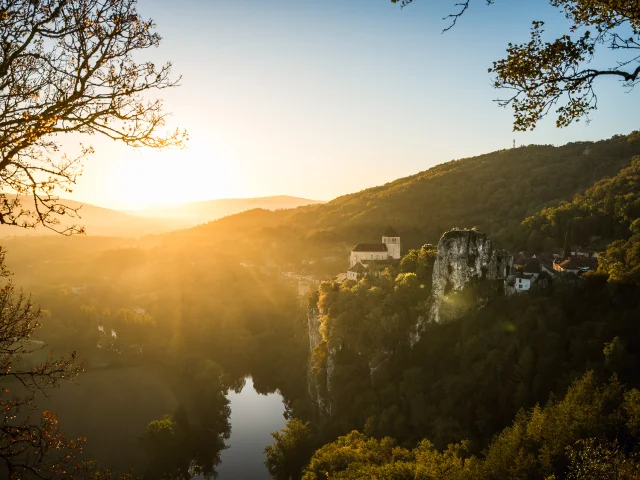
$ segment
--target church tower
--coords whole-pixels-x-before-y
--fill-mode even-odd
[[[394,259],[401,259],[401,247],[400,238],[397,232],[393,227],[389,226],[385,231],[382,237],[382,243],[386,245],[387,250],[390,257]]]

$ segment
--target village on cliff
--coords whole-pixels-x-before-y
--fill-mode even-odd
[[[455,289],[462,289],[472,279],[480,280],[487,279],[504,281],[504,294],[522,293],[547,287],[558,275],[577,279],[586,272],[598,270],[598,252],[588,252],[576,246],[539,253],[529,256],[522,252],[515,254],[499,249],[488,239],[487,235],[475,229],[454,229],[442,235],[438,245],[438,257],[434,266],[434,277],[449,277],[446,282]],[[393,227],[389,226],[382,234],[381,243],[358,243],[350,251],[348,270],[337,275],[333,280],[339,283],[348,280],[358,280],[369,275],[378,276],[388,264],[401,261],[401,237]],[[283,275],[298,281],[298,296],[303,299],[321,282],[313,277],[288,272]],[[463,238],[461,245],[451,240],[457,238]],[[444,275],[444,264],[448,266]],[[496,257],[500,261],[496,265]]]

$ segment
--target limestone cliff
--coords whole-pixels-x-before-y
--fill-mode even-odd
[[[321,326],[320,313],[317,303],[317,293],[311,295],[307,312],[307,323],[309,338],[309,353],[307,371],[307,382],[308,392],[311,400],[314,404],[319,414],[331,416],[331,404],[329,399],[330,385],[330,377],[335,367],[335,361],[333,357],[335,356],[335,349],[328,349],[326,343],[323,339],[320,329]],[[325,349],[326,358],[325,375],[316,375],[314,372],[314,352],[318,347]]]
[[[473,230],[451,230],[442,236],[438,245],[438,252],[433,271],[432,290],[429,302],[429,313],[425,321],[440,322],[444,320],[455,318],[463,313],[469,299],[461,296],[454,298],[456,294],[462,292],[468,285],[483,286],[489,285],[495,290],[499,290],[502,294],[504,281],[509,273],[512,262],[512,257],[510,253],[500,249],[483,233]],[[413,341],[418,340],[424,321],[417,328]],[[475,301],[481,300],[476,293]],[[444,310],[447,315],[443,318]],[[485,292],[490,290],[485,288]]]

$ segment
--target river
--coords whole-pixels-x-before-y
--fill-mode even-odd
[[[249,376],[241,393],[229,392],[229,399],[231,403],[231,436],[227,443],[230,447],[221,453],[221,463],[217,469],[221,480],[265,480],[270,478],[264,463],[265,458],[264,451],[266,446],[272,444],[273,440],[270,433],[284,427],[285,421],[283,416],[284,408],[282,397],[278,394],[261,395],[254,390],[252,381]]]
[[[177,408],[178,402],[165,381],[162,369],[141,366],[130,368],[95,370],[84,373],[78,377],[77,384],[65,383],[48,398],[40,398],[40,407],[50,409],[57,413],[65,432],[72,437],[85,436],[89,439],[85,447],[86,459],[97,459],[102,465],[125,469],[141,465],[142,453],[138,440],[151,420],[159,419]],[[229,447],[221,453],[221,463],[217,468],[220,480],[270,479],[264,463],[264,448],[274,441],[269,433],[283,428],[285,421],[283,416],[284,406],[280,394],[260,395],[254,389],[252,379],[247,376],[245,385],[240,393],[229,392],[228,397],[231,403],[231,437],[226,442]]]

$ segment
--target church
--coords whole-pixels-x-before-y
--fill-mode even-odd
[[[400,238],[395,229],[389,226],[383,234],[381,243],[359,243],[351,250],[350,259],[350,269],[360,263],[364,265],[368,263],[379,261],[385,261],[389,259],[401,259],[401,247]]]

